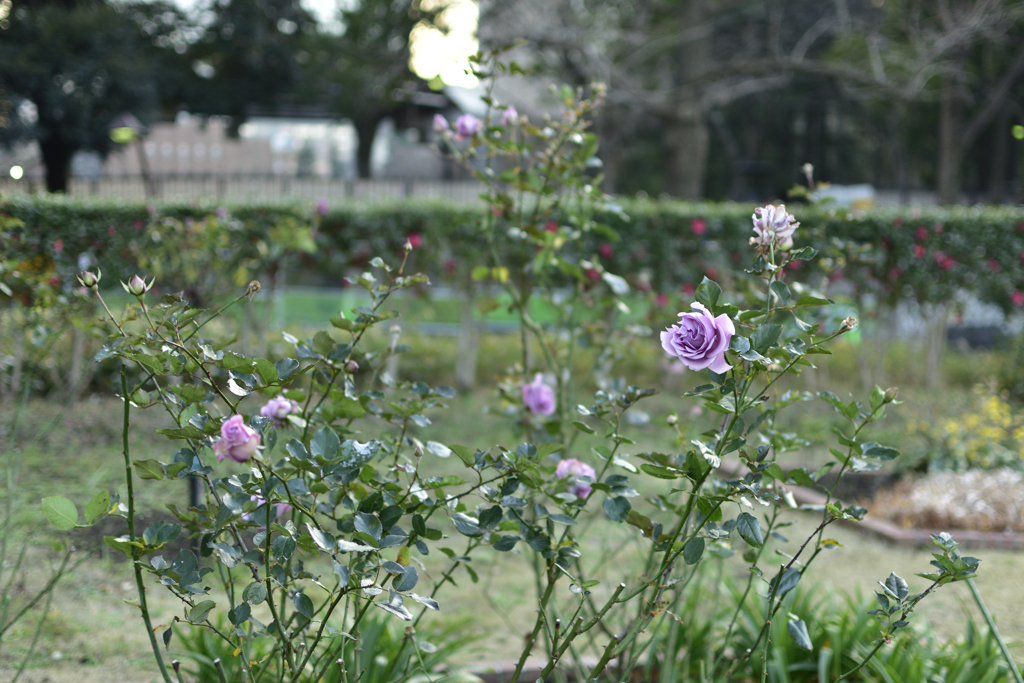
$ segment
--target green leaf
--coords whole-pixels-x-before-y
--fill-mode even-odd
[[[157,429],[156,432],[166,436],[171,439],[204,439],[206,435],[199,429],[191,425],[187,425],[179,429]]]
[[[405,566],[402,576],[392,582],[392,585],[395,590],[405,592],[413,589],[418,581],[418,573],[414,566]]]
[[[160,480],[164,479],[164,471],[162,463],[152,458],[147,460],[135,460],[134,462],[136,473],[141,479]]]
[[[594,434],[595,430],[581,421],[572,421],[571,424],[578,430],[587,434]]]
[[[705,540],[701,537],[692,537],[685,545],[683,549],[683,556],[684,562],[688,565],[695,565],[701,558],[705,548]]]
[[[676,470],[669,468],[646,463],[640,465],[641,470],[650,475],[657,478],[671,480],[682,476],[682,473]]]
[[[271,384],[278,381],[279,378],[277,370],[275,366],[267,360],[262,358],[255,358],[255,369],[256,373],[265,384]]]
[[[206,621],[210,612],[215,606],[215,602],[210,600],[205,600],[192,607],[188,615],[188,621],[194,624],[198,624]]]
[[[812,488],[816,485],[814,481],[808,472],[801,468],[796,468],[791,470],[787,473],[787,477],[795,483],[800,486]]]
[[[317,528],[308,523],[307,522],[306,526],[309,533],[315,544],[322,550],[329,551],[333,551],[335,543],[335,539],[332,535]]]
[[[86,506],[84,512],[86,524],[92,524],[96,519],[110,510],[111,505],[108,491],[104,490],[97,494]]]
[[[763,354],[778,340],[782,330],[782,326],[778,324],[763,324],[756,328],[750,336],[750,342],[753,349],[757,352]]]
[[[695,300],[703,305],[714,315],[716,311],[717,304],[722,292],[721,287],[711,279],[704,277],[700,285],[696,288],[695,295]]]
[[[308,619],[312,619],[314,614],[314,607],[311,599],[303,593],[296,593],[293,601],[297,612],[304,616]]]
[[[247,586],[243,592],[243,599],[252,605],[258,605],[267,599],[267,590],[265,585],[261,582],[253,582]]]
[[[357,512],[354,521],[354,528],[359,532],[365,533],[373,537],[375,540],[380,541],[383,527],[379,518],[371,514],[363,512]]]
[[[778,305],[785,306],[791,301],[791,294],[788,286],[784,282],[778,281],[774,281],[770,287],[771,291],[775,294],[778,299]]]
[[[807,650],[814,650],[804,621],[799,619],[789,620],[787,628],[789,634],[793,639],[796,645],[801,648]]]
[[[280,380],[287,380],[299,367],[299,363],[297,360],[290,358],[285,358],[275,363],[275,368]]]
[[[449,444],[449,448],[469,467],[473,467],[475,463],[475,452],[473,449],[463,446],[455,444]]]
[[[742,538],[750,545],[757,548],[763,547],[763,536],[758,519],[749,513],[743,512],[738,516],[736,526],[737,531]]]
[[[54,527],[61,531],[65,531],[75,528],[78,523],[78,514],[76,506],[69,499],[59,496],[50,496],[42,499],[42,507],[47,518]]]
[[[341,445],[339,438],[335,432],[328,427],[324,427],[316,432],[313,436],[310,443],[310,452],[315,457],[322,457],[328,459],[333,458],[337,453]]]
[[[609,518],[616,522],[624,522],[627,518],[628,514],[631,509],[631,505],[625,497],[619,496],[612,498],[606,498],[602,506],[605,513]]]
[[[452,520],[459,532],[464,535],[473,537],[483,535],[484,531],[480,529],[479,525],[477,520],[469,516],[462,513],[457,513],[452,516]]]
[[[564,449],[564,445],[560,443],[545,443],[537,447],[537,458],[543,458],[563,450]]]
[[[836,303],[832,300],[825,298],[816,297],[812,295],[804,295],[799,297],[796,303],[797,307],[806,306],[822,306]]]

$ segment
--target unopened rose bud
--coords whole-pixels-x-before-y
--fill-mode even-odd
[[[856,327],[858,323],[857,319],[851,316],[849,316],[843,320],[838,331],[839,334],[841,334],[849,331]]]
[[[408,239],[407,239],[404,245],[404,250],[407,254],[413,250],[413,246],[410,240]]]
[[[147,284],[143,278],[136,274],[132,276],[128,283],[121,283],[125,290],[136,297],[140,297],[146,293],[152,286],[155,278]]]
[[[677,424],[678,420],[678,419],[677,415],[673,414],[667,417],[667,424],[671,426]]]
[[[86,271],[78,275],[78,280],[81,284],[83,286],[90,290],[94,291],[98,291],[98,284],[101,278],[101,273],[99,269],[97,269],[97,273]]]
[[[891,403],[897,398],[898,394],[898,387],[891,387],[886,389],[884,393],[884,399],[883,403]]]
[[[348,360],[345,365],[345,370],[350,374],[356,374],[359,369],[359,364],[353,360]]]

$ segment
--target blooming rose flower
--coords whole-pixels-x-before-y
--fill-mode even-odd
[[[281,422],[290,414],[300,412],[300,405],[294,400],[286,398],[282,396],[271,398],[260,410],[260,414],[271,419],[276,424]]]
[[[509,105],[502,114],[500,121],[502,126],[506,126],[518,122],[518,113],[516,109],[513,105]]]
[[[680,322],[661,332],[661,340],[664,350],[670,355],[679,358],[688,369],[698,371],[708,368],[720,375],[733,367],[725,362],[725,353],[735,332],[735,328],[731,319],[725,313],[714,318],[704,305],[694,302],[691,306],[696,312],[679,313]]]
[[[538,415],[550,415],[554,412],[556,407],[554,390],[543,382],[543,378],[541,374],[537,373],[532,383],[522,385],[522,394],[524,403],[529,411]]]
[[[793,248],[793,234],[800,223],[795,221],[794,217],[786,212],[784,205],[775,206],[769,205],[756,208],[752,217],[756,236],[750,239],[750,244],[756,245],[759,251],[766,254],[773,245],[775,249],[787,250]]]
[[[246,462],[256,453],[260,443],[260,435],[245,423],[241,415],[235,414],[228,419],[221,425],[221,436],[214,444],[213,448],[219,463],[228,457],[237,462]]]
[[[698,236],[703,236],[706,232],[706,222],[702,219],[696,218],[691,221],[690,225],[692,233]]]
[[[1019,290],[1015,290],[1011,296],[1011,301],[1015,307],[1020,307],[1024,306],[1024,293]]]
[[[455,137],[459,140],[471,137],[481,130],[482,126],[482,122],[474,116],[470,114],[463,114],[456,120],[455,129],[456,133]]]
[[[924,257],[926,252],[925,248],[921,244],[916,244],[912,247],[912,251],[916,259],[920,259]]]
[[[559,461],[555,474],[559,479],[574,478],[584,476],[588,477],[593,480],[596,479],[596,474],[593,468],[586,464],[576,459],[564,459]],[[569,492],[580,498],[585,498],[590,495],[592,488],[587,482],[575,481],[568,486]]]
[[[440,114],[435,114],[433,121],[433,130],[438,133],[446,132],[449,128],[448,122],[444,116]]]

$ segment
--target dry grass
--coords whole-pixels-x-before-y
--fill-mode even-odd
[[[873,512],[908,528],[965,529],[996,532],[1024,532],[1024,474],[1004,468],[991,471],[941,472],[904,482],[878,495],[872,504]]]

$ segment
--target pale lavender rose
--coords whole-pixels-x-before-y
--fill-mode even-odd
[[[328,212],[329,208],[328,204],[325,198],[319,198],[317,203],[316,210],[317,215],[321,216],[325,216]]]
[[[470,114],[463,114],[456,120],[455,129],[455,135],[456,139],[460,140],[471,137],[481,130],[482,126],[482,122],[474,116]]]
[[[298,413],[301,409],[298,403],[292,399],[288,399],[282,396],[278,396],[271,399],[261,408],[260,413],[262,416],[270,418],[275,424],[280,424],[288,415]]]
[[[759,252],[767,254],[770,248],[781,250],[787,250],[793,248],[793,235],[799,224],[794,217],[786,212],[784,205],[775,206],[769,205],[756,208],[752,217],[753,221],[755,236],[750,239],[750,244],[757,246]]]
[[[449,130],[449,125],[447,119],[443,115],[439,114],[435,114],[433,121],[433,128],[434,132],[439,133],[443,133]]]
[[[568,491],[580,498],[587,498],[590,494],[592,489],[590,484],[575,479],[582,476],[588,477],[592,480],[596,480],[596,474],[593,468],[586,464],[576,459],[564,459],[559,461],[555,474],[559,479],[574,478],[574,481],[568,486]]]
[[[554,412],[556,407],[554,390],[543,382],[542,374],[537,373],[532,383],[522,385],[522,394],[524,403],[529,411],[538,415],[550,415]]]
[[[228,457],[237,462],[246,462],[256,453],[260,444],[260,436],[256,431],[244,423],[242,416],[235,414],[228,419],[221,425],[221,436],[214,444],[213,449],[219,463]]]
[[[732,368],[725,360],[725,353],[735,332],[735,328],[731,319],[724,313],[715,318],[702,304],[695,302],[691,306],[696,312],[679,313],[680,321],[661,332],[661,342],[664,349],[669,355],[676,357],[689,369],[699,371],[708,368],[714,372],[721,374]]]
[[[516,109],[513,105],[509,105],[502,114],[500,121],[502,126],[507,126],[518,122],[518,113]]]

